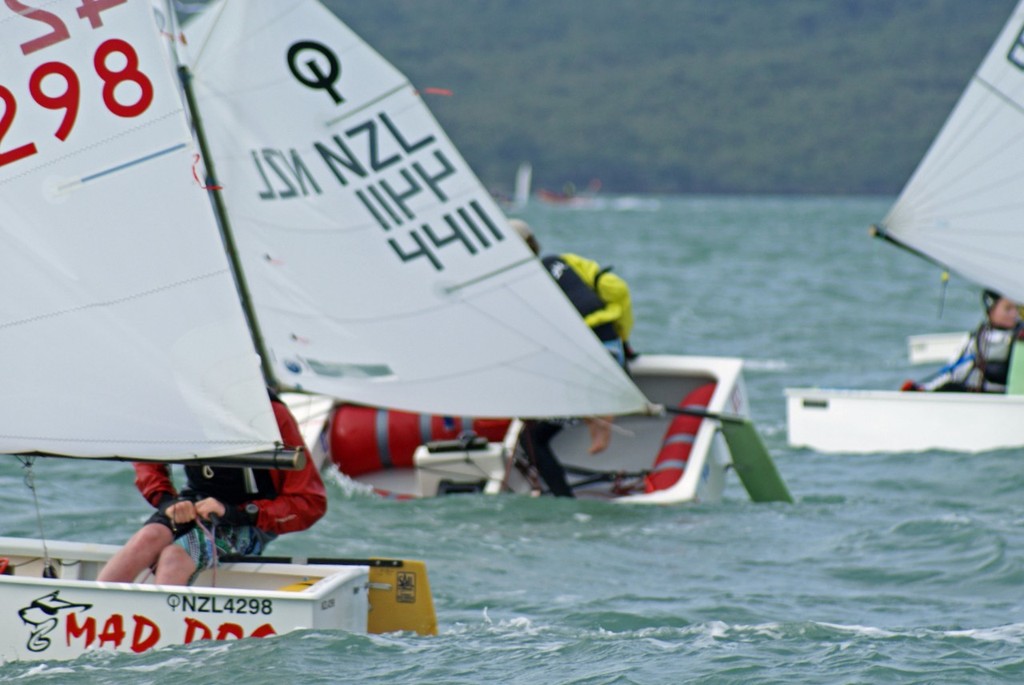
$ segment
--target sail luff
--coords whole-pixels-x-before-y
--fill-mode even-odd
[[[207,183],[227,257],[230,263],[241,303],[252,339],[258,355],[265,382],[268,387],[279,388],[266,348],[252,300],[245,273],[240,260],[228,213],[221,192],[213,158],[210,154],[201,113],[196,103],[192,85],[192,77],[187,65],[179,62],[177,70],[182,87],[189,116],[207,175]]]

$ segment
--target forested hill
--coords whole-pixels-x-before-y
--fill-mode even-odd
[[[1017,0],[372,0],[326,0],[331,9],[419,86],[452,89],[452,97],[425,96],[432,110],[486,185],[508,189],[519,161],[533,162],[535,186],[560,187],[569,180],[581,188],[595,177],[611,192],[896,193],[907,179],[1012,10]]]

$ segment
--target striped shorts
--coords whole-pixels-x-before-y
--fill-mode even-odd
[[[215,567],[218,557],[225,555],[260,555],[274,537],[253,526],[218,526],[212,530],[214,540],[210,538],[209,531],[199,526],[193,526],[188,532],[176,538],[175,543],[185,550],[196,565],[196,569],[187,582],[190,586],[204,569]]]

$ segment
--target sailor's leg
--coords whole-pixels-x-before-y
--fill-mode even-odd
[[[190,554],[182,546],[175,544],[170,544],[163,549],[159,556],[156,569],[155,582],[162,585],[188,585],[198,566]]]
[[[162,550],[172,543],[173,535],[169,528],[159,523],[148,523],[133,535],[128,541],[107,563],[99,573],[97,579],[101,581],[122,582],[131,582],[144,570],[152,566],[157,560]]]
[[[572,490],[567,481],[564,469],[557,458],[550,446],[550,442],[558,432],[562,431],[562,425],[557,423],[538,421],[531,421],[526,424],[523,437],[526,453],[531,457],[538,472],[548,487],[552,495],[563,497],[574,497]]]

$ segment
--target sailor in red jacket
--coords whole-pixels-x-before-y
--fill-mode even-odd
[[[190,584],[201,570],[214,566],[218,554],[259,555],[268,543],[280,534],[306,529],[324,515],[327,505],[325,488],[303,442],[298,426],[285,404],[272,394],[272,405],[284,443],[291,448],[301,446],[306,452],[306,464],[302,470],[294,471],[186,465],[187,486],[180,493],[175,489],[167,464],[135,463],[136,485],[147,501],[158,509],[147,522],[104,567],[97,578],[101,581],[131,582],[147,567],[155,569],[155,582],[159,584]]]

